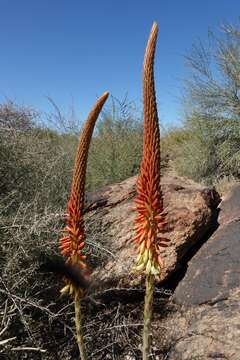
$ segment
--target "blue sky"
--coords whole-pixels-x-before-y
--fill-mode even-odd
[[[51,108],[45,96],[51,96],[63,112],[67,112],[72,103],[83,121],[98,96],[107,90],[114,96],[121,99],[127,92],[129,100],[141,103],[141,78],[143,55],[150,29],[154,19],[159,23],[159,32],[155,66],[156,89],[159,107],[159,116],[165,125],[170,126],[178,123],[181,118],[181,102],[179,101],[182,91],[181,79],[187,75],[184,65],[184,55],[191,49],[191,45],[199,38],[204,41],[207,37],[209,27],[214,30],[223,22],[236,23],[240,14],[240,0],[234,0],[130,0],[103,0],[99,1],[63,0],[0,0],[0,103],[6,98],[14,99],[18,103],[32,106],[42,111],[47,111]]]

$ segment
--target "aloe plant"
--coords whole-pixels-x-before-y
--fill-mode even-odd
[[[169,240],[162,236],[162,232],[165,228],[167,224],[163,210],[163,200],[160,182],[160,135],[154,81],[154,71],[153,67],[158,28],[157,24],[154,23],[149,37],[145,53],[143,68],[143,90],[144,112],[144,134],[143,155],[140,169],[140,173],[137,182],[137,195],[135,199],[137,215],[135,222],[135,227],[136,235],[131,241],[136,245],[138,252],[138,256],[136,265],[134,271],[146,272],[146,284],[144,312],[143,347],[142,352],[144,360],[148,359],[150,347],[150,333],[152,313],[152,305],[155,280],[159,280],[164,263],[161,254],[162,247],[166,247]]]
[[[97,101],[89,115],[80,134],[80,138],[76,156],[75,165],[72,182],[70,197],[67,207],[67,212],[66,225],[63,231],[64,235],[60,240],[60,249],[62,254],[66,259],[66,263],[74,268],[87,269],[86,257],[82,252],[85,245],[85,240],[84,221],[83,217],[84,211],[85,183],[88,151],[95,123],[102,108],[109,95],[106,91]],[[71,278],[65,278],[65,285],[61,291],[62,294],[67,293],[74,297],[75,309],[75,318],[77,341],[81,360],[86,360],[86,355],[83,338],[81,320],[81,304],[80,302],[84,292],[84,289],[76,285]]]

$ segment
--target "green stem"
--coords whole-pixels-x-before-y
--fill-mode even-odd
[[[146,288],[145,292],[144,313],[144,318],[143,339],[143,349],[142,347],[143,360],[148,360],[149,356],[150,349],[151,343],[151,338],[150,333],[151,329],[152,309],[153,296],[154,288],[154,276],[150,274],[146,275]]]
[[[81,306],[80,293],[78,292],[76,292],[75,297],[75,302],[74,300],[75,306],[75,315],[76,333],[77,341],[79,349],[80,355],[80,359],[82,360],[86,360],[86,354],[85,347],[83,339],[82,325],[81,318]]]

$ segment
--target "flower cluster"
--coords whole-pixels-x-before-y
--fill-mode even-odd
[[[158,28],[156,23],[154,23],[148,42],[145,54],[143,70],[143,89],[144,111],[144,136],[143,155],[140,172],[137,183],[137,196],[135,200],[138,215],[135,221],[136,236],[131,241],[136,244],[138,251],[137,263],[134,270],[139,271],[145,270],[146,273],[154,275],[158,277],[163,266],[163,260],[161,256],[161,248],[166,246],[169,240],[161,235],[167,224],[163,210],[163,201],[160,183],[160,135],[155,92],[153,67]]]
[[[86,171],[88,151],[95,123],[102,108],[109,94],[106,92],[99,98],[89,115],[81,132],[75,163],[75,168],[74,170],[70,198],[67,207],[66,225],[63,231],[64,235],[60,240],[60,250],[62,254],[66,259],[67,264],[73,266],[77,266],[81,269],[86,269],[87,266],[85,261],[86,257],[82,252],[85,245],[85,240],[84,221],[83,217],[84,211],[85,185]],[[81,290],[76,288],[71,279],[65,279],[66,284],[60,293],[68,293],[71,295]]]
[[[62,255],[67,258],[67,263],[74,266],[77,265],[82,269],[86,269],[87,266],[85,262],[86,256],[82,254],[82,250],[85,245],[85,236],[84,227],[83,214],[80,209],[81,209],[79,202],[75,193],[72,193],[71,197],[68,203],[67,224],[64,229],[64,237],[60,239],[60,248]],[[65,287],[61,291],[61,293],[70,293],[71,296],[76,290],[73,283],[68,279]]]

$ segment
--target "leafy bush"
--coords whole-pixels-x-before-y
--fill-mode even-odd
[[[67,140],[64,136],[60,136],[49,130],[33,129],[27,132],[15,132],[15,130],[11,130],[7,132],[1,132],[0,179],[0,189],[2,196],[2,207],[4,204],[6,210],[11,208],[14,212],[22,202],[31,204],[33,202],[38,209],[43,209],[51,204],[53,208],[61,207],[66,202],[69,186],[69,180],[73,165],[73,153],[69,152],[67,148],[68,147]]]
[[[170,151],[172,155],[174,166],[180,175],[188,176],[196,181],[202,181],[208,184],[212,184],[223,177],[228,176],[238,179],[240,175],[239,167],[240,163],[240,124],[236,120],[216,119],[210,118],[206,116],[202,118],[194,114],[191,119],[187,120],[183,129],[178,130],[175,134],[175,138]]]
[[[190,78],[186,81],[185,94],[186,115],[183,130],[179,131],[183,138],[173,146],[177,155],[175,158],[175,164],[177,169],[180,174],[188,176],[198,181],[203,181],[206,183],[213,183],[217,180],[225,176],[231,176],[239,179],[240,157],[240,81],[239,75],[240,65],[240,31],[238,27],[228,26],[224,26],[220,37],[211,34],[211,41],[208,49],[202,44],[194,45],[191,55],[187,57],[187,62],[191,69]]]
[[[93,190],[100,186],[124,180],[125,179],[136,174],[139,168],[142,152],[142,131],[143,133],[142,123],[136,117],[136,115],[130,105],[129,105],[124,102],[118,102],[117,100],[113,100],[112,107],[106,112],[104,114],[101,120],[97,123],[96,128],[95,136],[93,137],[89,155],[87,178],[87,190]]]

